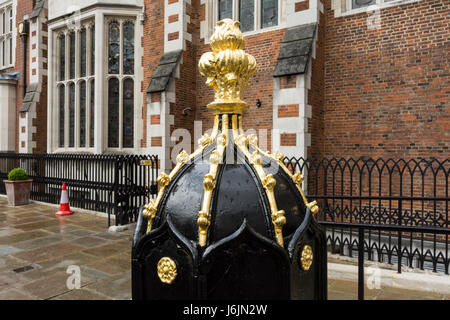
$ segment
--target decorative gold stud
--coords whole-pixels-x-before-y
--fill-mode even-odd
[[[206,246],[207,238],[207,233],[211,223],[210,219],[210,215],[206,212],[204,211],[200,211],[197,223],[199,227],[199,245],[203,247]]]
[[[204,188],[206,191],[210,191],[214,190],[214,189],[216,185],[216,181],[214,177],[210,174],[209,174],[205,176],[204,181]]]
[[[205,148],[211,144],[213,142],[211,137],[209,135],[205,134],[198,140],[198,143],[199,147],[204,148]]]
[[[190,157],[188,153],[184,150],[177,156],[177,163],[185,165],[183,164],[185,164],[189,161]]]
[[[304,176],[299,172],[298,172],[292,177],[294,178],[292,178],[295,184],[300,186],[303,182],[304,180]]]
[[[249,134],[248,140],[250,145],[254,146],[258,146],[258,138],[255,134],[251,134],[250,136]]]
[[[275,159],[277,159],[279,161],[284,163],[284,160],[285,156],[281,153],[277,151],[274,155]]]
[[[270,190],[272,191],[276,185],[276,181],[273,177],[273,175],[268,175],[263,179],[262,184],[265,189]]]
[[[210,163],[213,165],[217,165],[222,161],[222,157],[220,153],[216,150],[212,152],[210,158]]]
[[[157,267],[157,272],[159,277],[161,281],[162,282],[166,284],[172,284],[175,280],[177,276],[177,267],[175,261],[167,257],[164,257],[158,262]]]
[[[312,265],[313,261],[313,251],[311,246],[307,245],[305,245],[301,253],[301,266],[304,271],[309,271]]]
[[[161,188],[165,188],[166,187],[170,184],[171,180],[170,176],[165,173],[161,173],[161,174],[157,180],[157,181]]]
[[[314,216],[318,214],[319,210],[319,208],[317,204],[317,201],[314,201],[305,205],[310,209],[311,212]]]

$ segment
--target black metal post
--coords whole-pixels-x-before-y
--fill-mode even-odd
[[[364,230],[361,226],[359,229],[358,256],[358,300],[364,300]]]
[[[27,57],[28,31],[27,33],[28,22],[26,21],[22,22],[24,23],[26,30],[21,35],[22,40],[23,44],[23,78],[22,76],[23,84],[23,96],[24,98],[26,94],[27,84]]]

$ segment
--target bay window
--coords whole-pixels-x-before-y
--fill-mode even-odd
[[[104,57],[96,57],[95,49],[96,37],[95,28],[100,28],[91,21],[84,21],[77,30],[60,30],[55,40],[54,50],[56,58],[54,75],[56,80],[55,93],[55,109],[58,119],[55,124],[57,146],[60,151],[88,150],[92,152],[95,147],[95,139],[96,107],[98,112],[104,112],[105,124],[104,130],[105,148],[113,151],[117,151],[135,148],[135,47],[135,20],[130,18],[105,17],[105,23],[102,29],[105,35],[102,41],[105,47]],[[103,75],[96,75],[96,63],[102,63],[105,71]],[[96,105],[96,95],[101,95],[104,102],[100,111]],[[100,92],[96,92],[96,85],[97,80],[103,84],[97,86],[101,88]]]
[[[94,123],[92,115],[94,111],[94,101],[95,91],[93,87],[94,83],[94,76],[95,56],[92,49],[95,47],[94,36],[95,30],[92,23],[86,23],[78,30],[67,30],[61,31],[56,42],[57,63],[56,74],[57,101],[58,123],[58,147],[64,149],[85,149],[94,147],[94,135],[93,137]]]
[[[246,32],[257,31],[263,29],[277,26],[279,23],[279,0],[217,0],[217,5],[216,3],[217,11],[216,20],[219,21],[227,18],[240,21],[241,25],[241,31],[245,33]]]
[[[13,11],[12,0],[3,5],[3,7],[0,7],[0,69],[3,69],[11,67],[14,65],[15,51],[14,27],[15,19],[14,20],[15,15]]]

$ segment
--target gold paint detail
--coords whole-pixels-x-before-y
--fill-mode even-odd
[[[206,246],[208,231],[211,224],[211,208],[212,196],[217,184],[216,182],[219,166],[222,162],[228,141],[228,122],[229,116],[226,114],[222,115],[222,132],[218,135],[216,140],[217,148],[212,152],[209,160],[210,164],[210,171],[204,178],[204,192],[201,210],[198,215],[197,223],[199,228],[199,245],[202,247]]]
[[[313,256],[314,258],[312,247],[308,245],[305,245],[301,253],[301,259],[300,257],[301,266],[304,271],[309,271],[312,265],[313,261]]]
[[[243,89],[249,86],[248,79],[256,72],[257,66],[255,58],[244,51],[245,46],[244,37],[239,28],[241,24],[228,18],[218,22],[215,28],[215,31],[210,40],[212,51],[203,54],[199,62],[199,70],[201,74],[207,78],[206,84],[214,88],[215,94],[215,101],[207,106],[211,110],[216,114],[241,114],[248,109],[248,105],[242,100]]]
[[[157,198],[155,199],[151,199],[149,204],[145,205],[143,212],[143,216],[148,222],[147,233],[151,232],[154,220],[160,203],[162,199],[167,188],[170,184],[173,179],[184,166],[192,160],[203,152],[205,148],[212,144],[217,135],[218,132],[219,116],[216,116],[214,122],[214,128],[211,137],[206,135],[201,138],[201,144],[199,140],[199,149],[190,155],[183,149],[177,157],[177,166],[173,169],[169,175],[162,173],[157,180],[160,187]]]
[[[161,174],[157,180],[158,183],[161,188],[163,188],[167,187],[170,183],[171,181],[171,177],[165,173],[161,173]]]
[[[163,257],[158,263],[157,266],[157,270],[158,276],[163,283],[171,285],[175,280],[178,274],[177,273],[177,267],[175,261],[167,257]]]
[[[320,209],[317,203],[317,201],[309,202],[306,197],[302,188],[302,184],[306,178],[299,172],[293,175],[289,169],[286,166],[284,162],[284,155],[279,152],[274,153],[276,154],[271,154],[267,152],[266,153],[260,150],[257,146],[253,145],[253,147],[261,153],[268,157],[269,157],[278,162],[278,165],[290,176],[297,188],[307,208],[309,208],[313,216],[317,215]]]
[[[255,170],[263,186],[268,199],[271,211],[271,216],[277,242],[280,246],[284,247],[283,228],[286,223],[285,211],[279,210],[277,204],[274,193],[274,189],[276,185],[276,181],[273,175],[267,175],[264,170],[262,164],[262,159],[260,150],[257,148],[258,140],[256,135],[247,136],[240,134],[242,131],[238,123],[238,116],[233,114],[232,121],[232,126],[233,138],[235,143],[251,164]],[[249,150],[249,145],[252,146],[255,150],[252,154]]]
[[[187,154],[187,152],[183,150],[177,157],[177,163],[186,164],[189,162],[190,158],[189,154]]]

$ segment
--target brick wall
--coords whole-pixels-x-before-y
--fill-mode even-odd
[[[16,111],[17,109],[16,120],[16,153],[19,149],[19,134],[18,134],[20,126],[19,125],[19,114],[18,112],[22,104],[23,96],[23,84],[22,80],[23,60],[23,42],[18,34],[16,38],[15,63],[15,67],[0,71],[0,73],[8,73],[18,71],[20,71],[21,74],[19,82],[18,82],[16,94],[17,104]],[[19,22],[21,22],[26,14],[30,15],[32,11],[33,7],[33,0],[22,0],[16,8],[16,29]],[[29,74],[29,64],[28,62],[27,74]]]
[[[42,88],[39,101],[36,105],[37,118],[33,119],[33,124],[36,128],[38,133],[33,134],[33,139],[36,143],[36,147],[32,149],[33,153],[46,153],[47,135],[47,77],[43,76],[41,84]],[[20,79],[17,86],[16,95],[17,102],[16,109],[16,152],[18,152],[20,146],[25,146],[26,141],[19,141],[19,132],[23,131],[19,124],[19,111],[22,105],[24,88],[23,87],[23,52],[24,48],[22,39],[18,33],[16,39],[15,62],[14,67],[1,71],[0,73],[8,73],[18,71],[20,72]],[[25,15],[30,16],[33,10],[33,0],[20,0],[16,8],[16,14],[15,21],[17,30],[18,25],[23,19]],[[30,38],[34,35],[30,34],[28,38],[27,53],[27,68],[26,72],[27,78],[27,87],[30,83],[30,50],[32,49],[30,45]],[[40,53],[45,58],[47,58],[47,49]],[[43,30],[47,32],[47,26],[44,22],[42,26]],[[47,18],[48,12],[46,8],[44,13]],[[47,39],[42,39],[43,43],[47,44]],[[46,63],[40,66],[46,68],[47,68]]]
[[[186,2],[186,13],[190,18],[190,22],[187,26],[187,32],[192,34],[192,42],[185,40],[186,49],[183,53],[182,58],[182,63],[180,66],[180,78],[175,80],[176,100],[176,104],[171,106],[171,114],[174,115],[174,126],[171,127],[171,132],[179,128],[189,130],[191,138],[191,153],[197,148],[197,141],[194,141],[194,127],[195,115],[197,96],[196,92],[197,86],[196,82],[198,70],[197,66],[198,62],[197,57],[197,47],[199,31],[199,19],[198,8],[200,4],[200,0],[192,0],[190,5]],[[190,108],[192,110],[186,110]]]
[[[325,46],[325,67],[324,150],[325,156],[348,157],[366,156],[377,157],[407,158],[424,157],[448,158],[450,141],[450,105],[449,42],[450,18],[448,14],[450,7],[450,1],[429,0],[393,7],[381,10],[381,29],[368,30],[366,23],[368,13],[335,18],[331,6],[331,0],[326,0],[325,5],[326,21]]]
[[[164,54],[164,0],[146,1],[145,11],[146,19],[144,26],[144,34],[142,38],[143,55],[142,60],[142,66],[144,70],[144,77],[141,88],[142,94],[144,95],[142,116],[143,126],[143,131],[141,139],[141,148],[150,147],[147,143],[147,131],[152,129],[147,127],[151,120],[147,118],[147,89],[149,85],[151,77],[156,69],[161,58]],[[151,98],[160,97],[160,94],[153,94]]]
[[[322,158],[324,154],[324,94],[325,82],[324,78],[325,58],[325,18],[324,14],[320,13],[317,35],[317,39],[315,43],[315,58],[311,58],[311,86],[308,92],[308,103],[312,108],[312,117],[308,122],[308,131],[311,135],[311,145],[307,151],[307,158]]]

